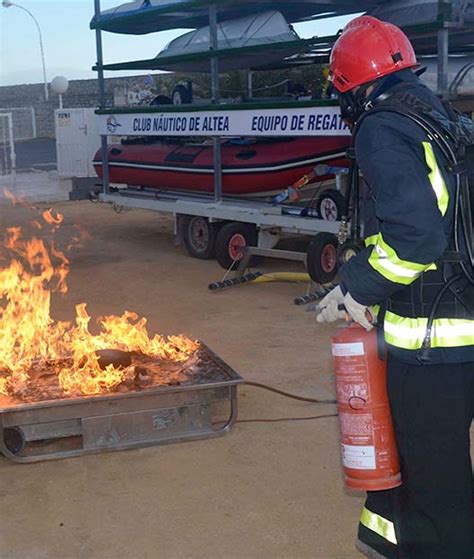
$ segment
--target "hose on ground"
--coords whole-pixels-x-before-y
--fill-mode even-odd
[[[236,423],[267,423],[288,422],[292,422],[314,420],[336,417],[339,415],[337,414],[324,414],[324,415],[301,417],[275,418],[277,419],[251,419],[237,420]]]
[[[323,404],[335,404],[338,402],[334,399],[318,399],[301,396],[290,393],[273,387],[265,384],[252,381],[245,381],[245,385],[251,386],[266,390],[280,395],[284,397],[300,401],[312,403]]]
[[[275,272],[277,273],[268,273],[260,276],[250,282],[254,284],[262,283],[275,282],[303,282],[307,283],[312,281],[309,275],[310,274],[302,273]]]

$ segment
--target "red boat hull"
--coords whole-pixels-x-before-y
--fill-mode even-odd
[[[351,140],[347,137],[328,137],[308,138],[303,138],[261,141],[247,145],[238,145],[228,142],[222,143],[223,192],[228,195],[247,195],[266,194],[286,188],[308,173],[317,165],[347,166],[344,154]],[[110,182],[167,190],[177,190],[201,192],[212,192],[214,188],[213,153],[212,144],[180,144],[164,141],[116,144],[109,147]],[[103,177],[101,150],[94,157],[94,165],[99,177]],[[318,180],[327,180],[332,175],[321,175]]]

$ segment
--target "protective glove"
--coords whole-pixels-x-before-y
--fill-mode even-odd
[[[356,322],[362,326],[365,330],[370,331],[373,329],[375,322],[375,316],[372,309],[357,302],[348,292],[344,295],[340,286],[337,286],[327,295],[321,300],[316,309],[318,313],[316,320],[319,323],[333,322],[339,319],[345,319],[348,315]]]
[[[322,323],[335,321],[341,318],[345,318],[346,314],[345,310],[341,310],[337,307],[344,305],[344,295],[339,285],[330,291],[316,306],[317,317],[316,318],[317,322]]]

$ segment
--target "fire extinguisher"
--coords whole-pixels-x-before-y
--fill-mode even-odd
[[[398,455],[386,387],[386,361],[379,356],[377,334],[375,329],[369,333],[356,323],[350,323],[332,338],[332,352],[335,369],[338,407],[340,423],[342,458],[346,484],[349,488],[370,491],[385,490],[399,486],[402,482]]]

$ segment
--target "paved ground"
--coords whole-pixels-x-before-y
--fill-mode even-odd
[[[7,196],[5,189],[16,197],[23,198],[31,202],[52,202],[68,200],[71,187],[71,180],[58,178],[56,171],[32,171],[28,172],[19,172],[14,176],[0,176],[0,199]]]
[[[315,421],[266,424],[240,424],[225,438],[25,466],[15,465],[0,457],[0,559],[357,559],[353,544],[362,498],[344,493],[341,475],[336,418]],[[309,396],[330,396],[333,392],[329,345],[332,329],[314,324],[314,317],[291,305],[292,298],[303,291],[303,286],[284,284],[252,286],[216,294],[207,293],[206,285],[223,274],[216,262],[192,260],[173,244],[170,220],[141,210],[117,215],[109,207],[77,202],[54,205],[65,214],[64,239],[72,234],[72,224],[78,223],[90,233],[92,239],[72,257],[69,295],[53,301],[53,314],[58,319],[71,319],[75,303],[86,301],[93,317],[133,309],[149,318],[150,330],[166,333],[182,332],[204,341],[245,377]],[[240,418],[298,417],[334,411],[332,407],[300,403],[246,386],[240,390]],[[35,214],[24,208],[1,205],[1,225],[28,223]],[[273,263],[265,267],[274,271],[278,265]]]

